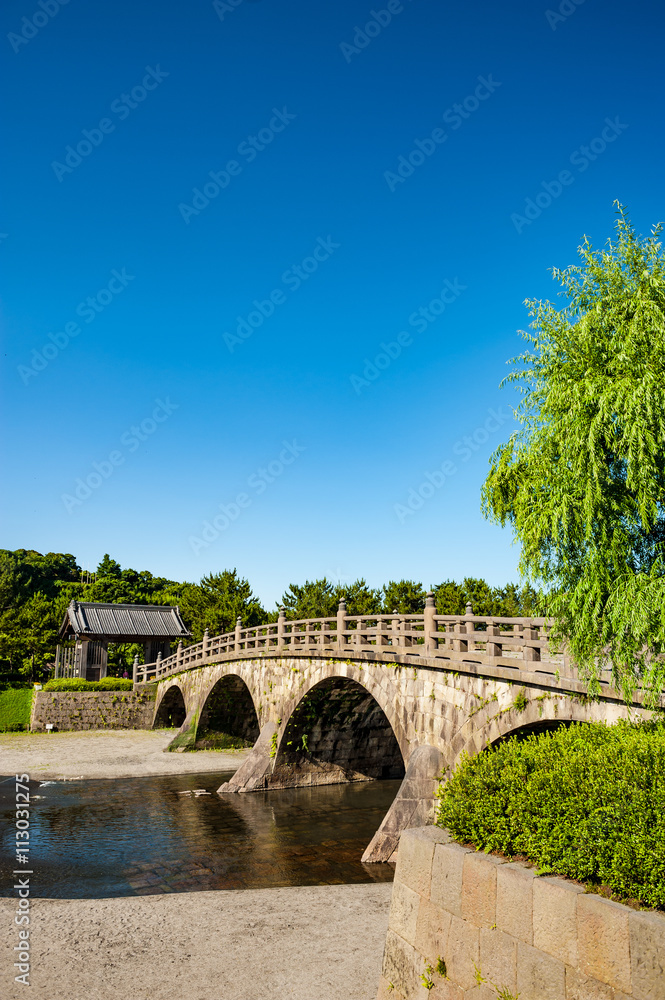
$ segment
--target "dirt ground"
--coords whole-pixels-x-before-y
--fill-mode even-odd
[[[30,912],[30,995],[50,1000],[374,1000],[377,991],[392,888],[390,883],[362,885],[336,885],[236,891],[208,891],[98,900],[33,899]],[[236,769],[248,751],[163,754],[173,732],[106,731],[50,734],[0,734],[0,774],[29,773],[33,779],[108,778]],[[24,984],[14,982],[19,927],[15,923],[18,893],[7,883],[0,890],[0,996],[5,1000],[18,1000],[27,996]]]
[[[163,753],[166,747],[173,738],[175,730],[103,730],[97,731],[46,733],[0,733],[0,776],[26,772],[34,779],[81,778],[113,778],[215,771],[235,770],[251,751],[200,751],[184,753]]]

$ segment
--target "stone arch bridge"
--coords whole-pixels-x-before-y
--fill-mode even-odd
[[[503,618],[474,616],[469,605],[465,616],[437,616],[432,593],[428,595],[423,615],[348,616],[343,601],[335,618],[287,621],[282,610],[278,622],[245,629],[239,619],[234,631],[185,648],[152,664],[134,665],[134,684],[157,683],[154,724],[180,727],[169,749],[179,751],[205,744],[210,733],[227,733],[254,747],[230,782],[218,789],[223,794],[288,787],[402,777],[397,797],[363,856],[364,861],[387,861],[394,853],[402,829],[431,822],[438,776],[450,772],[464,750],[470,755],[513,733],[553,727],[573,721],[585,722],[645,717],[638,692],[634,705],[627,706],[605,673],[598,698],[592,701],[567,656],[552,651],[548,639],[550,623],[542,618]]]

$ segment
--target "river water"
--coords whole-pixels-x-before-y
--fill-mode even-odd
[[[391,881],[394,867],[388,864],[361,865],[361,855],[382,821],[400,785],[399,779],[218,796],[216,790],[233,772],[116,779],[30,782],[31,896],[55,898],[101,898],[216,889],[239,889]],[[14,780],[0,780],[1,895],[10,895],[14,868]]]

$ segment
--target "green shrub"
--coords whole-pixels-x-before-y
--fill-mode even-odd
[[[99,681],[93,682],[78,678],[65,678],[49,680],[44,687],[44,690],[51,691],[107,691],[132,690],[134,682],[130,679],[122,678],[106,677]]]
[[[29,728],[33,688],[10,688],[0,691],[0,731],[4,732],[25,730]]]
[[[486,851],[497,851],[509,856],[522,854],[536,864],[541,873],[556,873],[596,886],[605,885],[622,898],[635,899],[651,907],[665,909],[665,722],[577,725],[519,740],[513,739],[461,761],[449,782],[440,785],[437,825],[448,828],[454,837]]]

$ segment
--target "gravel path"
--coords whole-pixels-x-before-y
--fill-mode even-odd
[[[215,771],[236,770],[250,751],[200,751],[184,753],[164,753],[165,748],[173,738],[175,730],[104,730],[45,734],[39,733],[0,733],[0,776],[26,772],[34,779],[81,778],[113,778]]]

